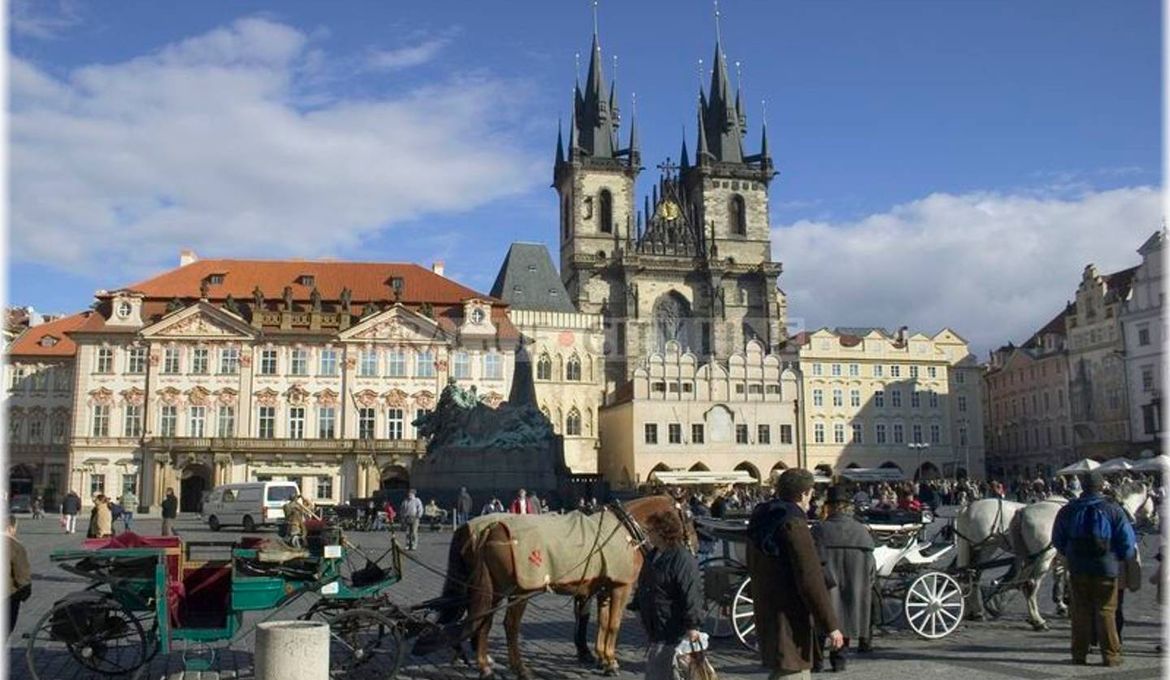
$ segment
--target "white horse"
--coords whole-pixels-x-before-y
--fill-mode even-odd
[[[1016,558],[1006,579],[1020,584],[1027,601],[1028,621],[1035,630],[1048,630],[1047,623],[1039,612],[1038,599],[1041,582],[1059,558],[1051,542],[1056,515],[1068,499],[1058,496],[1051,496],[1041,501],[1028,505],[997,499],[984,499],[971,504],[957,516],[955,525],[958,548],[957,566],[963,568],[989,560],[1001,548]],[[1152,504],[1147,487],[1139,481],[1124,480],[1113,487],[1113,493],[1135,524],[1148,517]],[[980,583],[974,578],[968,604],[969,619],[982,619],[984,611]],[[1058,587],[1054,592],[1059,614],[1065,609],[1059,594],[1063,589]],[[1064,578],[1063,567],[1057,569],[1056,579]]]

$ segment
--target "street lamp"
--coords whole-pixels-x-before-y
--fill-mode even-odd
[[[915,473],[915,477],[919,476],[921,465],[922,450],[929,447],[930,443],[918,442],[907,443],[907,447],[911,449],[915,449],[917,453]]]

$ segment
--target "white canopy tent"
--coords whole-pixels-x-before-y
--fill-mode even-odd
[[[1085,458],[1058,470],[1057,475],[1074,475],[1086,473],[1098,468],[1101,464],[1091,459]]]
[[[748,471],[737,470],[729,472],[693,471],[656,471],[651,473],[650,480],[666,485],[679,486],[724,486],[736,484],[760,484]]]
[[[902,481],[906,479],[904,472],[897,468],[848,468],[841,471],[840,476],[850,481],[861,482]]]
[[[1131,470],[1136,472],[1153,473],[1164,473],[1170,470],[1170,457],[1163,455],[1159,455],[1140,461],[1132,466]]]
[[[1122,457],[1118,457],[1105,462],[1095,469],[1096,471],[1104,474],[1125,472],[1129,470],[1133,467],[1133,462],[1126,458]]]

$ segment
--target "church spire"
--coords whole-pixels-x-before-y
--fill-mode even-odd
[[[632,99],[630,123],[629,147],[626,149],[628,165],[632,167],[637,167],[640,162],[640,153],[638,136],[637,131],[637,123],[636,116],[637,112],[636,103],[636,94],[632,94]]]
[[[738,93],[733,97],[726,59],[723,51],[720,27],[720,12],[716,2],[715,11],[716,39],[714,60],[709,89],[709,98],[704,103],[703,117],[706,123],[706,134],[710,152],[714,159],[720,162],[743,163],[742,139],[744,122],[741,112]]]
[[[558,131],[556,147],[555,164],[558,166],[562,164],[565,160],[563,140],[562,125],[561,121],[558,119]]]
[[[579,143],[583,155],[595,158],[614,158],[616,150],[615,134],[616,122],[613,107],[614,92],[607,93],[604,80],[601,51],[599,37],[595,29],[592,40],[592,46],[584,92],[578,96],[576,121]]]
[[[688,152],[686,140],[685,126],[682,131],[682,141],[680,155],[680,170],[685,170],[689,168]]]

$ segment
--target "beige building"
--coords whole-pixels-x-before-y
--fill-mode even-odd
[[[1089,457],[1103,460],[1128,454],[1130,439],[1130,419],[1126,381],[1125,345],[1120,316],[1129,297],[1136,267],[1102,276],[1091,263],[1084,270],[1073,307],[1066,319],[1069,354],[1070,380],[1069,390],[1075,450],[1078,458]]]
[[[636,369],[623,394],[601,409],[601,471],[613,487],[627,489],[648,481],[652,472],[677,470],[708,471],[744,470],[758,480],[768,480],[772,472],[798,465],[795,402],[798,374],[777,355],[768,353],[762,343],[751,340],[743,352],[734,354],[725,362],[700,363],[699,358],[670,341],[665,352],[652,354]]]
[[[85,323],[91,312],[66,317],[25,328],[7,347],[7,387],[5,395],[5,408],[7,416],[8,491],[10,495],[40,493],[49,509],[54,507],[68,490],[69,448],[74,406],[73,397],[76,345],[68,333]]]
[[[1070,305],[1019,347],[1008,345],[993,352],[983,379],[987,402],[986,417],[987,465],[989,474],[999,479],[1013,479],[1021,475],[1029,479],[1039,475],[1049,477],[1058,469],[1077,459],[1073,444],[1071,413],[1068,397],[1069,371],[1065,324]]]
[[[488,405],[498,404],[509,392],[518,333],[507,317],[506,305],[415,265],[296,261],[197,260],[187,253],[180,268],[113,292],[99,292],[95,311],[67,335],[77,343],[75,384],[72,392],[69,484],[87,498],[99,492],[116,495],[137,482],[142,505],[155,506],[166,486],[177,488],[183,509],[194,510],[203,491],[221,483],[273,479],[297,480],[306,496],[324,504],[367,495],[379,487],[407,485],[413,459],[425,450],[411,422],[431,407],[449,379],[473,384]]]
[[[571,303],[544,244],[516,243],[511,246],[491,291],[492,296],[508,304],[508,317],[519,332],[533,363],[533,376],[537,400],[544,415],[549,418],[556,433],[562,435],[566,466],[575,474],[596,474],[598,470],[598,452],[600,445],[598,411],[603,402],[605,389],[602,318],[600,314],[578,313]]]
[[[931,336],[919,333],[909,334],[904,328],[894,334],[878,328],[836,328],[798,334],[793,340],[801,366],[801,458],[806,467],[836,474],[848,467],[897,467],[909,477],[925,477],[966,475],[982,479],[984,467],[983,423],[980,402],[980,370],[964,339],[946,328]]]
[[[1163,285],[1163,258],[1166,234],[1164,229],[1153,234],[1138,250],[1143,259],[1133,278],[1131,295],[1123,307],[1121,318],[1125,348],[1125,355],[1131,447],[1131,457],[1164,452],[1161,441],[1162,423],[1162,397],[1165,393],[1163,351],[1166,334]]]

